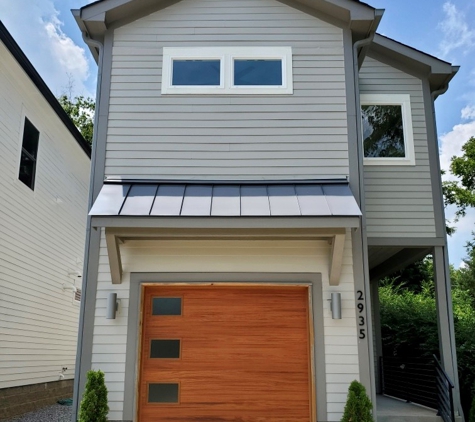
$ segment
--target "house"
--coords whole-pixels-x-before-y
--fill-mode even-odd
[[[380,337],[376,282],[383,276],[431,252],[434,256],[442,366],[453,384],[453,414],[460,412],[437,138],[433,101],[446,90],[458,67],[375,33],[384,12],[355,0],[185,0],[169,2],[146,0],[99,0],[72,12],[99,66],[98,118],[96,125],[84,287],[85,299],[82,303],[74,411],[79,403],[88,369],[103,369],[109,393],[110,421],[338,421],[341,417],[351,380],[361,380],[376,406],[375,415],[383,422],[376,396],[382,388],[378,365]]]
[[[32,65],[0,21],[0,419],[11,417],[71,396],[75,367],[83,255],[84,251],[90,166],[90,148]]]

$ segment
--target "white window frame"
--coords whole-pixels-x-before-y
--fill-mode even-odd
[[[403,126],[405,153],[405,157],[364,157],[363,159],[364,165],[415,165],[415,158],[414,141],[412,117],[410,94],[360,94],[360,106],[373,105],[397,105],[401,106]],[[364,142],[363,135],[362,136],[362,142]]]
[[[293,93],[292,62],[292,52],[291,47],[175,47],[163,47],[163,58],[161,91],[162,95],[178,94],[241,95],[245,94],[250,95],[269,94],[276,95]],[[244,59],[282,60],[282,86],[254,86],[234,85],[234,59]],[[220,86],[172,86],[172,74],[173,60],[220,60]]]

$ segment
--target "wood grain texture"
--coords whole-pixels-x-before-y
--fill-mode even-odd
[[[196,421],[219,422],[311,422],[308,295],[308,287],[296,286],[277,287],[271,286],[211,286],[166,286],[145,288],[143,306],[143,326],[139,388],[139,421],[180,422]],[[147,398],[147,384],[172,382],[180,384],[179,404],[149,404]],[[181,339],[181,359],[149,359],[151,339]],[[157,296],[183,297],[183,316],[151,316],[152,298]]]

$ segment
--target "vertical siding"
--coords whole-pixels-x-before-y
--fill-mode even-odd
[[[68,276],[68,272],[82,270],[87,209],[87,197],[90,161],[49,105],[4,46],[0,43],[0,268],[0,388],[4,388],[58,380],[61,368],[68,367],[65,378],[70,379],[74,377],[79,305],[73,301],[73,291],[62,291],[63,283],[74,283],[74,279]],[[31,190],[18,179],[23,121],[25,114],[40,132],[36,174],[35,191]],[[80,286],[80,278],[75,285]]]
[[[342,30],[309,15],[273,0],[184,0],[114,31],[111,91],[106,162],[106,175],[134,178],[213,179],[294,179],[348,175],[347,117]],[[293,55],[294,95],[169,95],[161,96],[162,50],[163,46],[172,47],[220,46],[292,46]]]
[[[365,94],[410,94],[412,113],[416,166],[365,166],[364,170],[367,228],[368,237],[436,237],[435,226],[433,200],[430,175],[426,124],[421,80],[369,57],[365,61],[360,72],[360,93]]]
[[[321,272],[323,280],[323,303],[313,305],[324,308],[324,331],[327,387],[328,421],[340,420],[346,399],[348,385],[353,380],[359,378],[359,373],[351,246],[349,233],[345,248],[341,283],[337,290],[342,293],[343,320],[332,320],[328,299],[331,289],[328,280],[328,271],[330,247],[326,241],[246,241],[242,240],[188,241],[171,240],[159,241],[129,241],[121,246],[124,272],[123,282],[119,285],[112,285],[110,276],[106,244],[104,235],[101,243],[93,345],[92,368],[104,370],[109,394],[110,420],[121,420],[123,411],[127,325],[129,302],[130,272],[270,272]],[[108,292],[117,292],[121,302],[120,311],[114,321],[105,319]]]

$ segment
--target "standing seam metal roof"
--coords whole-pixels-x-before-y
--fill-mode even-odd
[[[242,184],[150,183],[115,183],[104,185],[89,214],[93,216],[136,216],[159,217],[174,216],[234,217],[313,216],[360,216],[361,212],[347,183],[326,183]]]

